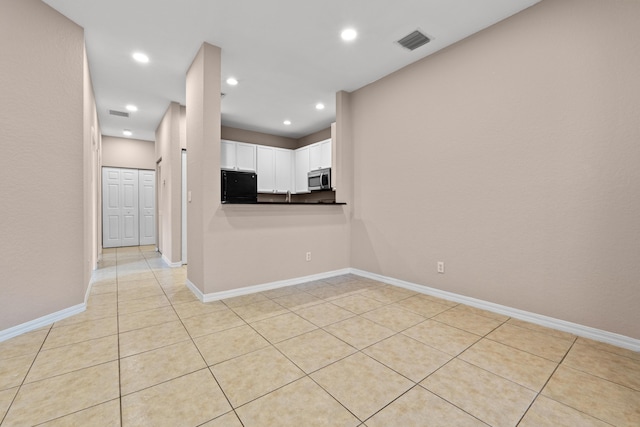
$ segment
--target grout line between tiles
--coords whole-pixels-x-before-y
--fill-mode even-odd
[[[533,405],[542,394],[542,392],[549,382],[553,376],[557,371],[562,363],[573,347],[578,337],[575,337],[569,349],[565,353],[559,362],[557,362],[556,366],[545,382],[540,389],[536,394],[534,398],[524,412],[516,424],[516,426],[520,424]],[[568,407],[570,406],[560,402],[556,402]],[[577,408],[571,408],[582,413],[584,412],[575,409]],[[556,401],[546,396],[545,396],[550,399]]]
[[[3,424],[11,409],[26,380],[26,379],[30,372],[44,345],[51,332],[53,324],[51,324],[44,339],[40,345],[26,373],[22,379],[21,383],[17,387],[16,392],[7,408],[5,413],[0,422],[0,426]],[[12,386],[8,389],[13,388]]]

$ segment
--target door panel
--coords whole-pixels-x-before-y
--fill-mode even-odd
[[[107,218],[107,221],[109,226],[107,227],[108,239],[104,239],[102,240],[116,241],[120,242],[119,226],[120,220],[118,215],[112,215]]]
[[[123,215],[123,242],[132,242],[135,238],[137,234],[136,215],[130,213],[126,213],[128,214]],[[126,244],[122,246],[127,246]]]
[[[123,169],[121,175],[121,181],[122,195],[121,208],[123,209],[122,226],[122,246],[139,246],[139,227],[138,223],[139,213],[139,202],[138,198],[139,174],[138,170],[128,169]]]
[[[121,220],[121,201],[120,170],[112,168],[103,168],[103,181],[102,185],[103,189],[103,248],[122,246],[121,230],[120,226]]]
[[[139,232],[140,245],[151,245],[156,243],[156,238],[155,234],[156,230],[155,221],[155,171],[141,170],[139,172]]]

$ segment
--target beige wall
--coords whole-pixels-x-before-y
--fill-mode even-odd
[[[241,129],[223,126],[221,128],[221,138],[227,140],[236,141],[269,146],[291,149],[297,148],[297,140],[290,138]]]
[[[154,157],[160,166],[159,170],[157,194],[158,216],[158,246],[164,258],[171,263],[178,263],[181,259],[181,138],[181,106],[173,101],[168,108],[156,131],[156,142],[155,146],[156,152]]]
[[[640,339],[640,166],[640,84],[637,77],[640,69],[640,3],[635,1],[547,0],[439,53],[351,94],[351,108],[355,156],[354,168],[355,208],[351,254],[353,267]],[[446,262],[446,274],[436,274],[436,261]]]
[[[86,286],[87,269],[85,247],[85,197],[84,142],[87,135],[84,131],[84,36],[81,28],[38,0],[2,0],[0,4],[0,100],[0,140],[3,144],[0,159],[0,237],[0,268],[2,275],[0,282],[0,331],[82,303]]]
[[[327,128],[301,138],[296,139],[258,132],[223,126],[221,128],[221,138],[227,140],[243,142],[289,149],[295,149],[321,141],[331,138],[331,128]]]
[[[220,52],[217,48],[205,44],[196,58],[187,75],[187,106],[188,186],[192,193],[192,202],[188,206],[188,279],[205,294],[218,292],[340,269],[349,266],[349,222],[343,206],[258,206],[224,205],[220,204],[220,134],[216,134],[216,122],[210,119],[219,115]],[[304,254],[312,251],[312,262],[306,262]],[[223,135],[236,140],[224,131]]]
[[[102,166],[109,167],[155,170],[156,164],[155,145],[154,141],[141,140],[107,136],[102,136]]]
[[[318,142],[332,138],[331,129],[330,127],[327,128],[322,130],[298,139],[296,148],[298,148],[312,144]]]
[[[211,219],[219,203],[220,181],[220,111],[221,49],[204,42],[186,74],[186,124],[187,146],[187,185],[192,197],[187,206],[187,226],[188,280],[200,289],[202,293],[207,293],[207,282],[212,280],[213,275],[219,261],[212,252],[207,237],[211,230]]]

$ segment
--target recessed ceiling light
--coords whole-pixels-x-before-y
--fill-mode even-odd
[[[138,111],[138,107],[134,105],[130,104],[126,106],[126,109],[129,111],[133,112]]]
[[[350,28],[342,31],[341,36],[342,39],[346,41],[350,41],[354,40],[357,36],[357,34],[356,30]]]
[[[234,86],[238,84],[238,80],[237,79],[233,77],[230,77],[226,80],[227,84]]]
[[[289,120],[285,120],[283,123],[288,126],[291,125],[292,122]]]
[[[149,62],[149,58],[146,54],[139,52],[135,52],[132,56],[135,61],[142,63],[147,63]]]
[[[326,106],[322,103],[317,103],[315,107],[318,110],[323,110],[325,107]]]
[[[126,136],[132,136],[132,132],[129,130],[125,130],[127,129],[123,130],[123,135]]]

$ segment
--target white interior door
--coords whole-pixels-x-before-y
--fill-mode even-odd
[[[141,177],[138,169],[125,169],[104,167],[103,172],[103,247],[107,248],[112,247],[137,246],[141,244],[140,231],[142,230],[146,239],[149,235],[148,229],[155,242],[155,214],[154,175]],[[151,205],[151,218],[146,214],[146,210],[140,208]],[[147,188],[150,177],[152,185],[151,189]],[[140,194],[139,188],[141,188],[144,194]],[[151,192],[151,198],[147,197]],[[151,226],[147,225],[151,221]]]
[[[103,208],[102,222],[103,230],[103,246],[105,248],[122,246],[121,227],[120,228],[122,214],[121,209],[121,200],[120,169],[110,168],[103,168],[102,188]]]
[[[130,169],[121,169],[122,218],[122,246],[135,246],[139,245],[139,196],[138,192],[139,186],[139,177],[138,170]]]
[[[156,230],[155,217],[155,171],[149,170],[139,170],[139,245],[151,245],[156,243],[156,238],[155,234]]]
[[[187,151],[183,149],[182,154],[181,164],[182,162],[181,174],[182,180],[181,184],[182,190],[182,206],[181,213],[182,211],[181,240],[181,254],[182,264],[187,264],[187,205],[188,201],[187,186]]]

